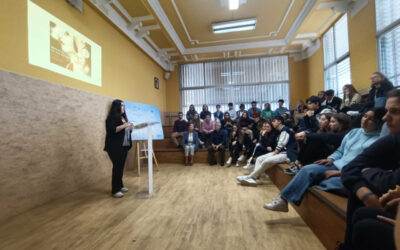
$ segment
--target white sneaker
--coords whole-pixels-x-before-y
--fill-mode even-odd
[[[252,159],[252,158],[251,156],[248,160],[247,158],[247,164],[250,164]]]
[[[200,145],[204,145],[204,142],[200,140],[199,141]]]
[[[232,161],[232,157],[229,157],[229,158],[226,163],[229,167],[230,166]]]
[[[128,188],[124,187],[123,187],[120,189],[121,190],[119,191],[124,193],[128,192]]]
[[[237,180],[240,182],[245,179],[249,178],[249,176],[245,175],[247,176],[237,176]]]
[[[236,160],[239,161],[239,162],[243,160],[244,160],[244,155],[242,155]]]
[[[113,197],[117,198],[121,198],[125,195],[121,192],[116,192],[118,193],[113,194]]]
[[[238,167],[240,167],[240,165],[238,161],[237,161],[235,166]]]
[[[288,212],[288,202],[281,198],[276,198],[270,203],[268,203],[264,204],[264,208],[269,210],[283,212]]]
[[[254,164],[248,163],[247,165],[242,168],[246,169],[250,170],[248,169],[253,169],[255,167]]]
[[[257,186],[256,180],[255,180],[249,176],[247,176],[249,177],[240,181],[240,184],[246,186]]]

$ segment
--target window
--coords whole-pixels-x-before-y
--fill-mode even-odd
[[[376,12],[376,27],[378,46],[379,70],[386,75],[391,82],[395,85],[400,85],[400,15],[400,1],[396,0],[375,0]]]
[[[323,39],[324,63],[324,74],[325,90],[332,89],[334,90],[336,95],[340,96],[344,95],[342,89],[344,85],[351,84],[351,72],[350,65],[349,48],[348,35],[347,14],[345,14],[324,34]]]
[[[270,103],[272,111],[277,108],[279,99],[284,99],[286,108],[289,106],[290,93],[289,86],[289,75],[288,56],[276,56],[272,57],[253,58],[224,61],[200,63],[188,64],[180,65],[180,83],[181,109],[185,114],[188,110],[190,105],[193,104],[198,112],[201,112],[203,104],[208,104],[210,112],[215,112],[217,103],[221,105],[221,110],[226,112],[229,101],[233,103],[236,111],[241,103],[245,104],[246,109],[250,108],[252,100],[258,101],[258,107],[262,109],[265,103]]]

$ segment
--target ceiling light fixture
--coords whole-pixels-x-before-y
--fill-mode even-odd
[[[246,19],[230,21],[226,22],[213,23],[212,26],[213,33],[216,34],[232,32],[243,31],[250,30],[254,30],[257,22],[257,18],[249,18],[251,19]]]
[[[239,8],[239,0],[229,0],[229,9],[231,10],[235,10]]]

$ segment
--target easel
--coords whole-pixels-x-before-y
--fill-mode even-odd
[[[138,174],[140,177],[141,169],[141,160],[144,159],[148,159],[148,147],[146,143],[146,141],[136,141],[136,155],[138,163]],[[154,160],[157,171],[159,171],[159,169],[158,162],[154,153],[153,151],[152,157]],[[142,154],[141,156],[141,152],[144,152],[143,156]]]

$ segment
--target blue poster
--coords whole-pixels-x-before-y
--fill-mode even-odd
[[[147,137],[148,132],[147,127],[151,126],[153,138],[155,140],[160,140],[164,139],[163,131],[159,111],[157,106],[148,105],[146,104],[136,103],[124,101],[125,105],[125,109],[129,122],[132,122],[136,128],[132,132],[132,140],[148,140],[148,135]]]

